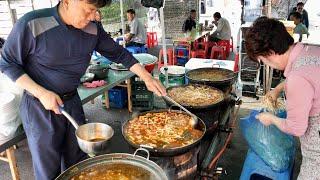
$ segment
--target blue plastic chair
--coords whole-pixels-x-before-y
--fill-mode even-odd
[[[127,50],[133,54],[136,54],[141,53],[141,48],[139,47],[133,46],[129,46],[131,47],[126,47]]]
[[[261,158],[254,152],[250,149],[249,149],[247,153],[247,156],[245,161],[243,167],[241,175],[240,180],[250,180],[251,176],[255,174],[263,177],[272,179],[273,180],[290,180],[291,178],[293,166],[293,162],[292,164],[286,171],[280,172],[276,172],[272,170],[269,166],[265,164]]]

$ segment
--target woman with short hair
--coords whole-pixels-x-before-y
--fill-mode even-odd
[[[318,169],[320,166],[320,78],[320,47],[302,44],[300,43],[294,44],[294,40],[286,30],[285,26],[280,21],[264,17],[258,18],[248,30],[245,38],[247,54],[252,59],[261,61],[265,64],[275,69],[284,70],[284,74],[286,78],[284,88],[286,93],[287,101],[286,107],[287,109],[287,119],[281,119],[269,113],[260,113],[257,117],[264,125],[268,126],[272,124],[276,126],[282,131],[286,133],[291,134],[300,138],[302,154],[303,158],[298,179],[318,179],[320,176],[320,172]],[[281,88],[276,88],[271,94],[279,94]]]

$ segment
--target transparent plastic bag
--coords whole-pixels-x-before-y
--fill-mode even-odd
[[[271,167],[271,169],[277,172],[282,172],[286,170],[291,166],[294,161],[295,149],[295,141],[293,136],[284,133],[280,131],[275,125],[265,126],[258,120],[254,117],[263,111],[252,110],[250,115],[244,118],[241,118],[240,125],[241,130],[243,135],[250,147],[267,165]],[[286,111],[280,111],[275,114],[281,118],[286,118]]]

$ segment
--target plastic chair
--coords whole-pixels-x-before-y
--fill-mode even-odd
[[[256,175],[276,180],[290,180],[291,178],[293,166],[294,162],[286,171],[282,172],[276,172],[271,169],[268,165],[266,165],[260,157],[250,149],[249,149],[247,153],[247,156],[243,166],[242,171],[240,178],[240,180],[250,180],[252,175]]]
[[[210,60],[211,59],[217,59],[226,60],[226,58],[225,47],[219,46],[213,46],[211,50]]]
[[[203,43],[204,49],[195,49],[195,51],[191,53],[191,57],[206,58],[207,58],[208,55],[209,45],[208,43]]]
[[[133,54],[136,54],[141,53],[141,47],[133,46],[129,46],[131,47],[126,47],[127,50]]]
[[[230,40],[221,40],[217,42],[218,46],[222,46],[225,47],[225,53],[228,58],[230,51]]]
[[[239,70],[239,54],[237,54],[239,53],[235,54],[235,57],[234,62],[235,62],[233,71],[236,72],[240,71]]]
[[[157,33],[155,32],[147,32],[147,42],[148,48],[154,47],[158,45]]]
[[[168,48],[167,51],[167,55],[168,65],[174,65],[177,63],[174,61],[173,54],[173,50],[172,48]],[[158,69],[160,69],[164,64],[163,53],[163,49],[161,49],[159,53],[158,64]]]

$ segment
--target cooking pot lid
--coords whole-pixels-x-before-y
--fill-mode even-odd
[[[185,67],[181,66],[167,66],[168,70],[169,71],[167,71],[169,75],[184,75],[185,73]],[[165,74],[165,70],[164,69],[165,67],[164,66],[160,68],[160,72],[163,74]]]

